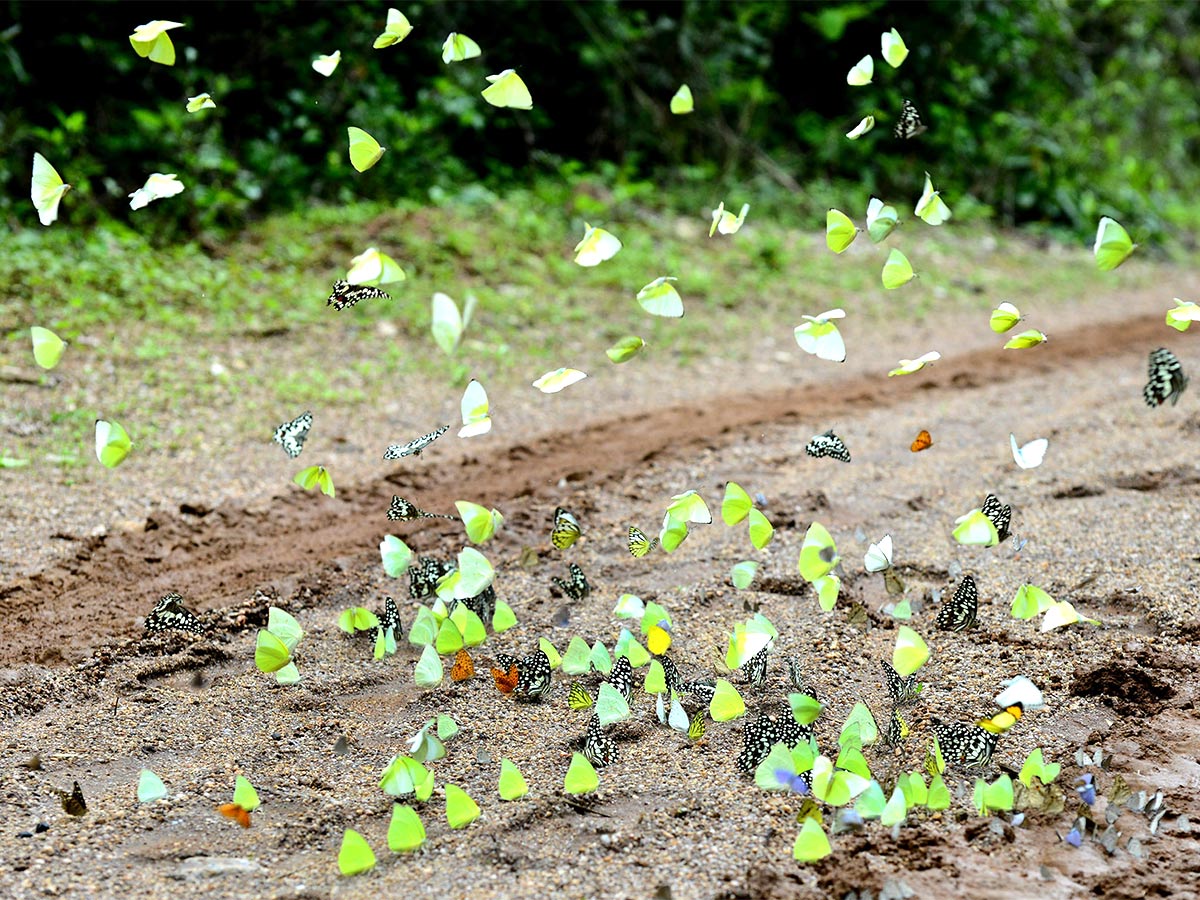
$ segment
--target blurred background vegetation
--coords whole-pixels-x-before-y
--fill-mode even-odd
[[[129,218],[128,196],[153,171],[179,173],[188,193],[138,212],[137,229],[163,239],[222,236],[254,219],[319,203],[487,201],[491,192],[549,183],[569,188],[544,197],[584,216],[622,200],[703,214],[718,200],[815,216],[837,202],[839,184],[888,198],[916,196],[926,168],[958,214],[1091,236],[1099,214],[1117,216],[1141,242],[1193,246],[1200,219],[1200,3],[1079,0],[944,2],[616,2],[418,2],[399,5],[415,28],[402,44],[374,51],[389,3],[304,2],[163,4],[134,2],[42,3],[9,1],[0,17],[0,213],[12,229],[40,229],[28,197],[31,154],[40,150],[75,188],[64,203],[64,220],[74,226]],[[126,36],[155,17],[185,22],[171,34],[180,57],[173,68],[136,57]],[[480,98],[485,76],[512,67],[519,71],[535,98],[532,112],[493,109]],[[359,176],[347,161],[346,125],[364,127],[389,149],[375,169]],[[905,97],[914,100],[930,130],[912,142],[894,140],[890,128]],[[483,47],[483,58],[445,66],[439,47],[449,31],[465,32]],[[879,33],[895,26],[912,52],[898,71],[879,59]],[[864,88],[847,87],[845,72],[867,52],[876,57],[876,80]],[[667,102],[681,82],[691,85],[696,113],[672,117]],[[342,64],[328,80],[310,68],[315,55],[341,50]],[[862,116],[874,112],[881,124],[857,143],[843,136]],[[188,115],[186,98],[209,91],[219,108]]]

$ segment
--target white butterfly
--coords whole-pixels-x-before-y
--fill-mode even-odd
[[[873,573],[884,571],[892,566],[893,546],[891,535],[887,534],[877,543],[871,543],[864,559],[864,565],[867,571]]]
[[[1014,460],[1019,467],[1023,469],[1035,468],[1041,465],[1048,447],[1048,439],[1038,438],[1019,447],[1014,434],[1010,433],[1010,442],[1011,450]]]

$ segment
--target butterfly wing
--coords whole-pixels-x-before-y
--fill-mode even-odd
[[[822,434],[813,436],[806,446],[805,451],[808,455],[815,458],[828,457],[847,463],[851,461],[850,453],[842,439],[831,430]]]
[[[469,679],[475,675],[475,669],[473,661],[469,654],[464,648],[460,648],[457,652],[455,662],[451,669],[450,675],[453,682],[460,682]]]
[[[578,601],[585,599],[590,593],[591,588],[581,568],[576,563],[571,563],[569,567],[570,579],[565,581],[556,577],[552,579],[565,596]]]
[[[554,547],[561,550],[571,547],[581,535],[581,529],[575,516],[563,508],[557,507],[554,514],[551,540]]]
[[[568,704],[570,709],[576,710],[588,708],[594,705],[594,700],[579,682],[573,682],[570,687],[568,697]]]
[[[952,597],[944,602],[936,618],[936,625],[939,629],[959,632],[971,627],[976,623],[978,604],[978,591],[973,576],[965,575]]]
[[[631,703],[633,696],[633,680],[631,663],[627,657],[621,657],[614,664],[608,680],[612,685],[625,699],[627,703]]]
[[[182,604],[182,596],[175,592],[170,592],[160,599],[145,620],[145,629],[150,632],[158,632],[169,629],[185,630],[195,634],[205,634],[205,629],[196,616]]]
[[[1002,542],[1010,536],[1009,528],[1011,523],[1011,505],[1002,504],[994,494],[988,494],[980,511],[984,516],[991,520],[997,531],[999,540]]]
[[[602,731],[598,714],[594,713],[590,719],[584,745],[584,756],[595,766],[602,767],[614,763],[617,757],[617,750],[615,742]]]
[[[756,653],[741,667],[746,683],[755,687],[761,686],[765,680],[767,669],[767,656],[768,646],[764,647]]]
[[[518,670],[519,677],[516,686],[516,691],[531,699],[539,699],[549,692],[551,684],[551,675],[552,671],[548,657],[543,650],[539,649],[533,653],[521,660]]]
[[[81,816],[87,813],[87,805],[85,800],[79,783],[75,780],[71,794],[61,790],[60,795],[63,809],[68,814],[72,816]]]

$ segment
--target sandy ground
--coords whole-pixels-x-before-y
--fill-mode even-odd
[[[687,370],[614,368],[556,398],[497,391],[495,433],[477,442],[435,444],[422,458],[380,472],[373,445],[422,428],[429,412],[405,410],[336,425],[348,463],[335,500],[290,489],[272,496],[283,456],[273,447],[245,448],[248,485],[243,497],[214,497],[194,466],[187,502],[165,466],[138,508],[108,509],[24,560],[21,573],[1,588],[4,831],[0,832],[0,880],[13,896],[122,896],[355,897],[418,890],[443,896],[740,897],[948,896],[973,897],[1197,897],[1200,890],[1200,739],[1196,738],[1199,421],[1194,388],[1176,407],[1148,410],[1140,399],[1148,350],[1169,345],[1195,370],[1194,338],[1163,326],[1161,291],[1063,310],[1042,326],[1052,341],[1029,352],[1002,351],[983,320],[949,320],[901,335],[851,325],[852,358],[842,367],[799,356],[788,332],[767,339],[753,364],[714,361]],[[816,730],[828,749],[856,698],[883,715],[886,693],[876,674],[895,638],[881,578],[863,573],[865,542],[889,533],[932,657],[921,676],[928,686],[908,717],[913,732],[898,750],[870,747],[866,757],[881,782],[922,766],[931,718],[966,722],[989,714],[1002,679],[1026,673],[1044,689],[1047,703],[1001,739],[989,778],[1042,746],[1072,798],[1059,814],[1033,813],[1017,828],[971,811],[972,774],[951,772],[952,808],[939,816],[916,811],[896,833],[877,825],[833,837],[833,856],[807,867],[790,859],[801,797],[763,793],[735,769],[744,720],[710,725],[700,746],[656,724],[648,695],[636,693],[633,719],[612,729],[621,755],[583,805],[566,802],[561,779],[587,721],[567,707],[565,675],[542,704],[512,703],[484,677],[423,692],[411,683],[414,647],[380,663],[334,625],[339,610],[396,596],[407,626],[416,610],[405,585],[382,573],[376,545],[391,532],[420,552],[449,558],[462,544],[452,522],[388,523],[383,514],[393,492],[439,512],[466,498],[500,508],[507,522],[485,551],[498,567],[497,592],[515,608],[521,624],[479,648],[477,667],[497,652],[526,653],[541,635],[563,650],[572,634],[612,644],[622,624],[610,611],[624,591],[663,603],[676,621],[674,657],[688,676],[719,673],[726,633],[756,607],[780,629],[765,687],[744,690],[752,719],[787,693],[784,656],[796,656],[828,707]],[[430,839],[416,856],[390,855],[384,839],[392,801],[377,789],[381,770],[420,724],[445,711],[463,728],[435,769],[438,789],[420,811]],[[751,549],[743,527],[698,526],[677,553],[634,560],[623,549],[629,523],[652,531],[672,494],[696,488],[716,512],[727,479],[764,494],[776,539],[763,553]],[[1105,797],[1119,774],[1134,790],[1163,791],[1167,812],[1152,835],[1145,815],[1122,810],[1113,854],[1089,839],[1077,850],[1061,842],[1077,810],[1069,787],[1082,771],[1094,772],[1102,797],[1089,813],[1105,827]],[[271,602],[291,610],[308,632],[297,653],[302,683],[282,689],[253,668],[254,635]],[[843,556],[844,588],[836,610],[823,614],[795,567],[805,529],[816,519],[831,529]],[[991,491],[1010,504],[1024,548],[962,549],[949,538],[953,521]],[[1044,634],[1007,614],[1014,590],[1029,580],[1102,622]],[[932,589],[951,589],[958,566],[980,584],[979,626],[963,635],[934,631]],[[139,619],[166,590],[179,590],[212,627],[203,641],[179,633],[143,639]],[[378,868],[361,878],[340,878],[334,861],[344,827],[359,829],[379,854]],[[247,831],[216,814],[239,772],[254,781],[264,802]],[[482,818],[461,832],[446,825],[442,786],[459,784],[481,805]],[[549,518],[558,504],[576,512],[586,537],[565,553],[549,548]],[[1021,472],[1008,455],[1008,431],[1052,441],[1043,467]],[[805,457],[803,443],[834,426],[853,452],[850,465]],[[583,567],[594,590],[582,603],[553,595],[549,581],[573,560]],[[503,756],[522,767],[531,794],[504,804],[494,788]],[[946,358],[908,379],[882,376],[893,360],[935,348]],[[142,766],[164,778],[170,799],[138,806],[133,790]],[[731,564],[750,557],[763,563],[750,590],[738,593],[727,579]],[[80,781],[89,814],[66,817],[53,790]],[[49,527],[30,509],[15,529],[32,548],[48,545]],[[1074,752],[1103,747],[1105,767],[1078,768]],[[935,447],[916,455],[907,447],[920,428],[932,431]],[[450,422],[456,395],[433,414]],[[537,550],[533,567],[519,564],[525,547]],[[74,503],[65,487],[47,503]]]

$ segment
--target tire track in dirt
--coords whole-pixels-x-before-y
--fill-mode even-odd
[[[1162,316],[1157,314],[1131,321],[1103,322],[1074,330],[1034,350],[1014,353],[998,349],[946,357],[919,375],[894,380],[874,374],[820,383],[819,390],[790,388],[730,394],[597,421],[570,432],[557,432],[481,455],[468,452],[457,465],[387,476],[372,484],[340,489],[336,502],[296,491],[273,498],[269,512],[227,506],[202,515],[153,514],[141,532],[114,532],[82,542],[75,557],[0,587],[0,666],[34,662],[56,666],[82,658],[108,639],[137,635],[136,617],[145,614],[159,594],[178,589],[198,608],[222,607],[246,599],[256,588],[274,586],[284,592],[337,567],[337,560],[372,552],[385,526],[383,515],[393,493],[409,495],[427,509],[449,508],[470,484],[470,493],[496,505],[547,493],[561,480],[599,485],[621,476],[630,466],[656,458],[680,458],[696,448],[752,439],[748,432],[755,427],[801,421],[819,421],[910,399],[917,390],[929,396],[1020,379],[1044,378],[1057,371],[1159,346],[1164,339]],[[79,634],[88,634],[88,645],[78,644]]]

